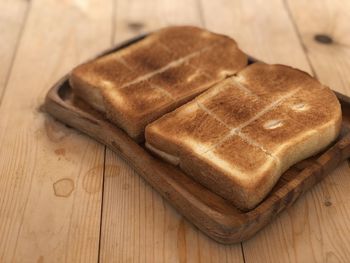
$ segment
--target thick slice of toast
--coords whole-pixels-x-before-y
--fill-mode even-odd
[[[145,134],[147,147],[156,154],[174,164],[178,164],[186,173],[216,193],[229,200],[240,209],[245,210],[253,208],[265,197],[275,184],[283,172],[296,163],[319,152],[332,142],[339,134],[341,122],[341,110],[339,102],[333,92],[306,73],[290,67],[281,65],[269,65],[261,63],[255,63],[245,68],[236,75],[223,81],[176,110],[165,115],[147,126]]]
[[[247,56],[238,48],[236,43],[233,39],[201,29],[189,26],[178,26],[165,28],[151,34],[144,39],[124,49],[79,66],[72,71],[70,78],[70,83],[75,93],[96,109],[107,114],[107,118],[123,129],[133,138],[138,141],[142,141],[144,137],[144,129],[147,124],[190,100],[216,83],[244,68],[247,64]]]

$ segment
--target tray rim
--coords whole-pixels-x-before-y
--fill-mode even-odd
[[[247,212],[240,211],[235,208],[227,201],[221,198],[220,205],[214,209],[206,204],[192,193],[187,197],[189,191],[182,192],[183,198],[190,198],[191,205],[196,205],[202,209],[202,217],[208,217],[203,223],[185,214],[182,208],[175,204],[173,193],[180,193],[175,191],[170,194],[163,191],[150,179],[140,167],[135,167],[135,160],[127,156],[123,152],[125,147],[121,147],[115,143],[109,143],[100,138],[93,136],[87,131],[81,128],[76,128],[74,124],[67,124],[86,133],[94,139],[99,141],[127,160],[139,174],[169,202],[177,211],[200,229],[206,234],[220,243],[229,244],[240,242],[249,238],[269,223],[277,215],[282,211],[294,203],[297,198],[324,177],[342,161],[350,156],[350,132],[338,141],[317,159],[328,164],[327,170],[321,165],[316,163],[302,170],[298,175],[298,180],[287,182],[284,186],[277,190],[275,194],[268,197],[254,209]],[[119,135],[119,140],[125,140],[139,148],[139,153],[148,155],[148,157],[161,163],[163,167],[159,172],[167,172],[175,170],[184,176],[189,180],[194,181],[177,168],[172,167],[148,153],[144,148],[135,142],[128,136],[121,129],[104,119],[100,120],[76,107],[72,105],[68,105],[59,95],[61,89],[68,84],[69,73],[62,77],[59,81],[54,84],[47,94],[44,107],[47,112],[56,118],[66,123],[68,123],[56,114],[64,111],[74,113],[75,117],[84,119],[87,125],[107,128]],[[102,52],[92,58],[93,59],[121,49],[130,45],[144,38],[149,34],[144,34],[125,41]],[[340,101],[350,105],[350,98],[340,93],[335,92]],[[333,152],[333,156],[339,156],[338,161],[328,160],[323,156],[329,152]],[[257,228],[247,234],[243,231],[247,226],[257,224]],[[167,178],[176,186],[182,188],[171,178]],[[313,182],[308,181],[310,177],[317,178],[317,181]],[[256,59],[249,57],[255,63]],[[218,196],[206,189],[209,192],[213,195]],[[228,211],[223,212],[223,209]]]

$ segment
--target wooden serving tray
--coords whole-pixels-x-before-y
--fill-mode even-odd
[[[343,123],[341,135],[333,145],[317,156],[305,160],[295,165],[285,172],[271,192],[255,209],[247,212],[240,211],[227,201],[196,182],[176,167],[168,164],[154,156],[142,145],[137,144],[122,130],[108,121],[103,115],[95,111],[74,96],[68,82],[68,75],[66,75],[51,88],[46,97],[45,106],[46,111],[59,120],[85,133],[104,144],[128,161],[138,173],[185,217],[206,234],[221,243],[229,244],[242,241],[249,238],[266,225],[277,215],[291,205],[299,196],[321,180],[342,161],[350,157],[350,98],[337,93],[342,105],[343,115]],[[145,37],[141,36],[102,53],[103,55],[125,47]]]

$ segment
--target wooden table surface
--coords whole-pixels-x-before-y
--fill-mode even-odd
[[[125,39],[163,26],[177,24],[194,24],[234,37],[245,52],[267,62],[287,64],[308,71],[335,90],[350,96],[350,2],[327,0],[248,0],[167,0],[161,1],[107,0],[0,0],[0,243],[0,262],[231,262],[350,262],[350,168],[348,162],[344,162],[325,180],[299,199],[295,204],[253,238],[240,244],[225,246],[212,241],[185,220],[121,159],[107,148],[82,134],[61,124],[42,112],[40,108],[47,90],[57,79],[76,65],[97,53]]]

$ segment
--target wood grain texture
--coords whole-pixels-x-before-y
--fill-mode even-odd
[[[209,30],[215,31],[226,34],[235,38],[242,50],[248,54],[258,59],[267,63],[278,63],[290,65],[311,73],[311,69],[305,56],[292,22],[289,17],[282,0],[272,0],[267,4],[264,0],[232,1],[220,0],[216,1],[206,0],[201,0],[204,23]]]
[[[100,6],[100,0],[86,2],[74,1],[34,0],[25,27],[0,111],[0,237],[0,262],[97,262],[98,252],[104,156],[104,147],[57,122],[40,112],[39,107],[42,103],[48,87],[63,74],[95,52],[108,45],[111,32],[111,1],[107,0]],[[97,33],[102,35],[96,39]]]
[[[131,0],[133,1],[121,0],[116,0],[115,12],[114,43],[124,41],[143,33],[147,33],[156,29],[169,25],[193,25],[202,26],[201,14],[197,0],[183,1],[185,0],[175,1],[167,0],[143,1]]]
[[[0,59],[1,63],[0,72],[0,105],[5,87],[10,71],[17,47],[18,42],[26,19],[27,11],[29,8],[29,2],[22,0],[2,0],[0,3],[0,30],[1,34],[0,49]]]
[[[136,262],[144,261],[149,262],[243,262],[243,258],[240,245],[222,246],[204,235],[184,219],[154,190],[137,174],[133,170],[126,166],[124,161],[114,153],[107,149],[106,156],[106,173],[109,173],[108,167],[121,166],[118,176],[105,176],[103,208],[103,218],[101,236],[101,261],[106,262],[112,258],[117,261]],[[136,35],[154,30],[168,25],[184,24],[202,26],[201,12],[197,1],[137,1],[116,0],[116,7],[115,34],[114,42],[118,43]],[[118,180],[124,180],[123,182],[129,186],[127,191],[123,189],[123,184],[118,184]],[[123,244],[127,235],[127,245],[122,246],[117,244]],[[128,233],[135,233],[129,237]],[[124,191],[128,195],[123,195]]]
[[[317,76],[323,83],[329,86],[333,89],[345,94],[350,94],[350,81],[349,77],[350,71],[350,25],[349,21],[350,13],[350,2],[338,0],[333,1],[329,0],[312,0],[307,2],[300,0],[288,0],[286,5],[290,12],[291,18],[295,21],[295,25],[305,49],[306,53]]]
[[[171,205],[146,183],[143,178],[118,156],[111,153],[107,155],[105,180],[109,182],[105,184],[104,207],[103,228],[101,244],[101,262],[107,262],[111,261],[118,262],[243,262],[240,249],[235,246],[223,246],[203,234],[173,209]]]

